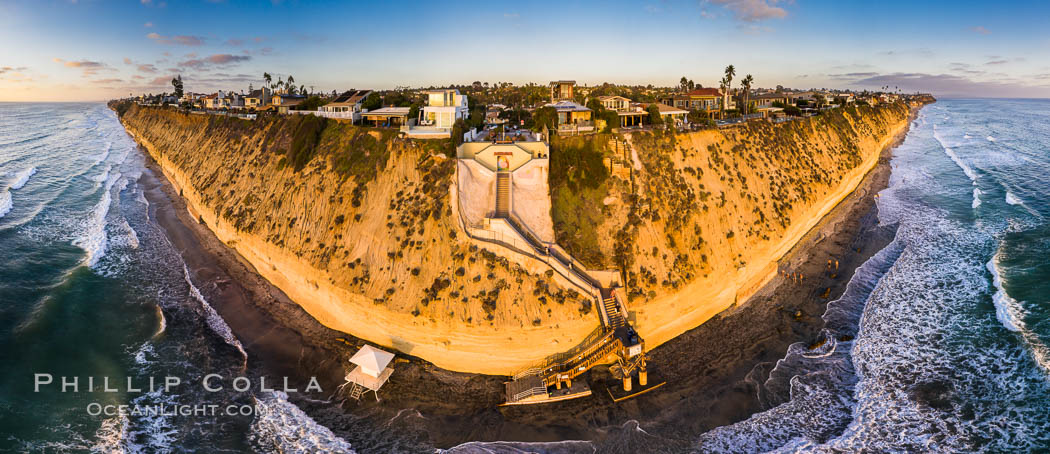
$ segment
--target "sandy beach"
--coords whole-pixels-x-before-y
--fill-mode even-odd
[[[259,375],[296,377],[302,382],[315,375],[326,392],[315,396],[294,395],[289,398],[315,419],[352,443],[359,452],[428,451],[471,441],[524,441],[593,440],[600,446],[620,445],[635,420],[647,433],[659,436],[669,451],[689,445],[689,438],[711,428],[745,419],[762,408],[754,388],[793,342],[814,342],[823,324],[824,305],[841,294],[855,269],[892,239],[892,229],[878,228],[873,195],[887,185],[891,145],[856,189],[804,236],[780,262],[780,268],[806,276],[801,281],[777,275],[745,303],[731,308],[651,351],[650,362],[658,377],[668,383],[660,389],[622,403],[614,403],[604,390],[606,370],[600,367],[591,372],[592,397],[541,406],[501,408],[504,377],[460,373],[444,370],[420,359],[399,357],[394,375],[380,393],[381,402],[369,394],[359,402],[332,395],[344,375],[346,362],[362,341],[323,326],[266,280],[195,218],[156,164],[150,160],[151,173],[142,177],[154,215],[185,260],[195,282],[244,345],[249,355],[249,371]]]

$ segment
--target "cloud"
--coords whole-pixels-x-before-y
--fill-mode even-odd
[[[230,46],[240,46],[242,45],[244,41],[243,40],[234,38],[230,38],[223,44]]]
[[[149,73],[156,73],[157,71],[156,67],[152,64],[141,64],[137,65],[137,67],[138,72]]]
[[[211,65],[220,66],[224,66],[244,62],[251,60],[251,56],[242,55],[220,54],[216,54],[204,58],[198,59],[195,58],[178,63],[178,66],[197,69],[201,69]]]
[[[782,0],[707,0],[713,4],[720,5],[733,12],[735,19],[747,22],[754,22],[772,19],[784,19],[787,15],[787,11],[780,7],[775,5]]]
[[[982,26],[974,26],[976,27],[971,27],[970,30],[976,33],[983,35],[987,35],[991,33],[988,29]]]
[[[68,68],[77,68],[82,70],[84,76],[95,75],[98,71],[110,69],[105,63],[94,61],[85,60],[75,61],[68,61],[58,58],[53,58],[54,62],[59,63]]]
[[[153,86],[160,86],[169,85],[174,76],[161,76],[155,78],[148,83],[148,85]]]
[[[90,81],[93,83],[100,84],[106,84],[121,83],[125,82],[121,79],[117,78],[109,78],[107,79],[102,79],[94,80]]]
[[[19,72],[24,71],[28,68],[26,67],[19,67],[3,66],[5,67],[0,67],[0,74],[11,73]]]
[[[152,28],[154,24],[151,22],[147,22],[142,25],[146,28]]]
[[[850,72],[852,73],[830,74],[826,75],[830,78],[840,80],[854,80],[864,78],[874,77],[880,74],[876,72]]]
[[[1023,81],[1015,80],[995,80],[977,81],[961,76],[948,74],[904,73],[897,73],[883,74],[859,79],[849,84],[856,87],[876,89],[883,86],[899,87],[904,92],[922,91],[949,97],[1023,97],[1050,96],[1050,89]]]
[[[992,60],[985,63],[983,64],[988,65],[1002,65],[1008,63],[1008,60],[1002,59],[998,59],[1000,60]]]
[[[164,36],[154,32],[152,32],[146,35],[149,39],[162,44],[194,46],[199,46],[204,44],[205,38],[197,36],[186,35]]]
[[[519,13],[515,12],[510,12],[512,13],[504,13],[503,16],[505,18],[511,18],[511,19],[520,17]]]
[[[124,64],[129,65],[133,64],[133,62],[130,58],[126,57],[124,57],[123,60]]]

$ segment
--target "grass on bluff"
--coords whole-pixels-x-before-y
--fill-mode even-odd
[[[557,243],[589,268],[602,268],[606,266],[605,259],[600,249],[597,228],[604,222],[603,201],[609,191],[606,182],[610,174],[604,163],[605,153],[604,147],[610,137],[604,133],[595,136],[555,138],[551,144],[549,179],[552,202],[551,214]]]

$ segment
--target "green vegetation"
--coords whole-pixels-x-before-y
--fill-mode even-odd
[[[287,152],[287,159],[296,171],[301,170],[316,154],[317,146],[320,142],[321,136],[329,122],[327,118],[310,115],[296,115],[286,119],[288,128],[292,131],[292,137],[291,144]]]
[[[610,174],[604,163],[605,153],[603,147],[610,137],[606,133],[593,136],[558,138],[553,141],[550,162],[549,184],[552,197],[552,217],[557,242],[571,254],[591,269],[604,267],[604,258],[599,247],[597,228],[603,221],[603,200],[607,194],[606,181]]]

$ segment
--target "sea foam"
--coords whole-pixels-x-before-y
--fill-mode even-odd
[[[1003,287],[1003,283],[998,264],[999,262],[999,253],[998,253],[985,265],[993,277],[993,285],[997,290],[993,296],[993,301],[996,311],[996,316],[1000,323],[1010,331],[1019,332],[1023,329],[1024,325],[1020,308],[1016,300],[1009,296]]]
[[[206,322],[210,328],[230,345],[236,348],[241,354],[244,359],[244,364],[246,368],[247,355],[242,345],[233,333],[230,327],[206,300],[198,288],[194,284],[191,279],[187,266],[183,264],[184,277],[186,282],[189,286],[190,293],[201,305],[205,313]]]
[[[32,176],[36,173],[37,169],[34,167],[30,167],[16,174],[14,179],[10,186],[10,190],[16,190],[20,189],[25,186]]]
[[[0,218],[4,217],[12,208],[13,206],[11,195],[9,191],[5,187],[0,193]]]
[[[268,396],[255,398],[256,414],[250,437],[253,445],[261,452],[311,453],[315,452],[338,453],[354,453],[350,443],[335,435],[331,430],[315,421],[299,408],[287,400],[287,394],[277,391]]]

